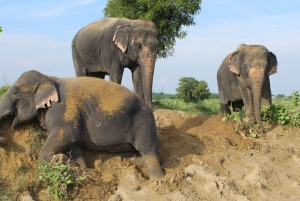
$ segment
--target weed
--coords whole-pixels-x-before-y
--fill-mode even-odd
[[[1,176],[0,179],[0,200],[3,201],[11,201],[12,193],[8,190],[4,188],[5,184],[4,186],[3,178]]]
[[[248,133],[251,137],[255,138],[259,137],[258,127],[252,124],[247,124],[243,115],[243,113],[238,112],[234,112],[232,106],[230,108],[230,113],[225,113],[223,119],[222,117],[222,121],[230,120],[234,125],[234,131],[239,133],[243,135],[245,138],[245,136],[244,132]]]
[[[300,124],[300,110],[298,107],[288,110],[285,108],[287,107],[281,104],[273,104],[270,106],[263,106],[262,109],[262,120],[267,122],[268,123],[274,123],[282,125],[286,124],[290,124],[294,126],[299,126]],[[293,104],[296,105],[298,104],[297,101],[294,101]]]
[[[5,85],[1,87],[0,90],[0,98],[2,98],[6,91],[10,88],[9,85]]]
[[[15,192],[19,192],[24,190],[26,189],[28,185],[27,185],[28,183],[26,178],[25,175],[21,175],[15,176],[17,175],[11,175],[9,178],[10,183],[11,181],[13,191]]]
[[[40,165],[38,168],[39,179],[42,181],[46,184],[48,193],[54,197],[54,198],[58,198],[63,200],[67,200],[70,199],[73,194],[77,193],[73,191],[79,188],[77,187],[87,178],[84,176],[80,176],[78,172],[73,168],[70,167],[70,165],[56,163],[52,164],[46,163],[48,164]],[[74,188],[71,187],[76,187]]]
[[[295,107],[299,106],[300,102],[300,100],[299,91],[294,91],[292,94],[292,102]]]
[[[16,172],[19,174],[23,174],[27,173],[30,169],[30,167],[26,165],[22,164],[21,166],[16,169]]]

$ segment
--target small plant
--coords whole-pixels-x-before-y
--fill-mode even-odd
[[[280,104],[277,105],[273,104],[270,106],[263,106],[262,109],[262,113],[261,111],[262,116],[262,120],[267,122],[268,123],[272,123],[272,122],[283,125],[289,123],[290,119],[290,115],[288,114],[284,105]]]
[[[4,180],[1,176],[0,179],[0,200],[3,201],[11,201],[12,193],[8,190],[4,188],[5,184],[4,186],[4,181],[2,180]]]
[[[230,108],[230,113],[225,113],[223,119],[222,117],[222,121],[230,120],[230,121],[234,123],[234,131],[239,133],[243,135],[245,138],[245,132],[249,134],[251,137],[255,138],[259,137],[259,133],[258,131],[259,129],[254,126],[256,125],[248,124],[247,124],[243,115],[243,113],[239,112],[234,112],[232,106]]]
[[[78,172],[71,168],[70,167],[69,165],[56,163],[52,164],[46,163],[48,164],[40,165],[38,168],[39,179],[45,183],[46,184],[48,193],[54,197],[59,199],[66,200],[70,199],[70,198],[73,193],[72,188],[73,190],[75,189],[71,187],[77,187],[84,181],[86,177],[84,176],[79,176]]]
[[[294,91],[292,94],[292,102],[295,107],[299,106],[300,102],[300,100],[299,91]]]
[[[31,128],[31,133],[34,137],[33,136],[34,142],[32,143],[32,147],[35,148],[39,147],[39,146],[43,145],[46,137],[45,132],[41,129],[42,128],[36,125],[33,125]]]
[[[30,167],[26,165],[22,164],[21,166],[17,168],[16,172],[19,174],[23,174],[27,173],[30,169]]]

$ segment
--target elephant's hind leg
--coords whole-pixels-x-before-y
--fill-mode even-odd
[[[145,160],[146,165],[151,178],[158,179],[163,177],[164,175],[163,170],[162,172],[161,166],[159,162],[159,158],[158,160],[157,156],[143,156],[143,157]]]
[[[77,77],[86,76],[86,74],[83,70],[84,66],[80,56],[77,49],[77,48],[73,41],[72,44],[72,54],[73,62],[76,73],[76,75]]]

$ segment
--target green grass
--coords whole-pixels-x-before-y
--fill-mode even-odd
[[[9,88],[11,86],[7,85],[5,85],[1,87],[0,90],[0,98],[2,98],[5,93]]]
[[[219,100],[217,99],[207,99],[203,101],[196,103],[186,103],[181,99],[171,99],[167,98],[163,99],[154,99],[153,102],[153,107],[156,108],[160,109],[179,110],[184,111],[191,114],[199,114],[207,116],[218,114],[220,110],[219,107]]]

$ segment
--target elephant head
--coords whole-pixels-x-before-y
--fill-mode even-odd
[[[265,47],[260,45],[248,45],[242,44],[230,57],[228,66],[231,72],[237,75],[238,80],[247,88],[252,90],[252,97],[248,97],[252,100],[255,116],[257,123],[263,128],[261,117],[261,101],[262,93],[269,90],[270,95],[270,91],[269,80],[268,76],[273,74],[277,72],[277,60],[276,56]]]
[[[118,48],[129,58],[133,61],[139,64],[140,68],[141,69],[137,69],[138,75],[133,75],[133,79],[140,78],[141,76],[140,84],[142,84],[141,90],[143,91],[142,98],[144,98],[146,103],[151,107],[152,105],[152,91],[153,77],[158,45],[157,30],[153,22],[149,21],[141,20],[134,20],[131,24],[119,25],[116,29],[114,35],[113,40]],[[137,88],[135,85],[135,91]]]
[[[51,107],[51,102],[58,102],[58,96],[56,88],[53,83],[48,77],[41,74],[36,71],[30,71],[23,74],[10,88],[4,95],[0,102],[0,120],[9,115],[14,115],[12,126],[13,128],[22,123],[27,122],[33,119],[37,116],[37,110],[41,108]]]

